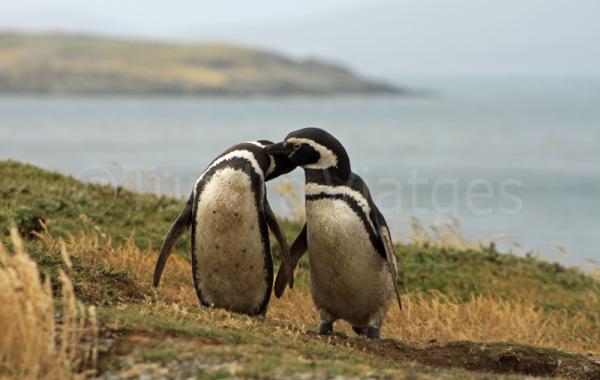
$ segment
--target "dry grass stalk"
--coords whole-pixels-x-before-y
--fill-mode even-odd
[[[455,216],[438,217],[432,225],[428,226],[424,226],[419,219],[414,216],[410,218],[410,226],[411,230],[409,234],[409,244],[417,246],[427,246],[439,248],[452,248],[461,250],[472,249],[478,249],[481,245],[487,243],[482,241],[470,241],[463,236],[460,227],[460,222]]]
[[[60,272],[60,280],[62,288],[62,296],[60,300],[53,299],[49,281],[42,281],[36,264],[25,251],[23,243],[14,227],[11,231],[11,237],[14,253],[9,252],[0,242],[0,323],[3,331],[0,337],[0,374],[5,378],[36,379],[40,378],[51,379],[73,378],[77,372],[88,367],[94,368],[96,363],[89,363],[96,358],[92,355],[95,338],[86,344],[82,344],[82,338],[86,335],[95,333],[94,327],[90,332],[89,326],[96,326],[95,313],[93,307],[87,310],[75,297],[71,281],[65,273]],[[63,302],[59,312],[55,305],[56,301]],[[56,321],[57,313],[62,320]]]

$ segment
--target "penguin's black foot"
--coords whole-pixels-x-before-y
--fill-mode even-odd
[[[331,335],[333,331],[333,322],[322,322],[319,329],[319,335]]]
[[[368,326],[366,333],[368,339],[374,340],[378,340],[380,337],[380,329],[376,327],[372,326]]]
[[[352,326],[352,330],[357,334],[361,336],[363,336],[367,334],[367,332],[368,328],[364,327],[360,327]]]

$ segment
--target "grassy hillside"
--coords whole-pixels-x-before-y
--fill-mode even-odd
[[[86,304],[96,305],[99,325],[93,339],[83,333],[79,344],[93,342],[98,357],[77,370],[94,369],[106,376],[146,376],[170,378],[196,376],[204,378],[241,377],[285,378],[293,375],[302,378],[346,377],[485,378],[501,376],[477,371],[582,378],[600,377],[600,365],[586,356],[600,354],[600,283],[577,270],[529,258],[500,254],[491,247],[467,250],[433,248],[422,245],[397,246],[404,289],[402,312],[392,308],[382,332],[384,340],[371,343],[357,337],[341,322],[338,334],[328,339],[314,335],[318,320],[310,299],[306,277],[307,264],[304,258],[298,273],[298,286],[279,300],[273,298],[266,318],[252,318],[197,306],[188,261],[188,241],[183,241],[175,248],[178,254],[168,263],[162,286],[157,291],[150,286],[156,252],[166,231],[183,204],[177,200],[133,193],[122,189],[84,184],[68,177],[12,161],[0,161],[0,238],[7,251],[20,251],[19,240],[9,236],[10,226],[15,224],[23,241],[23,247],[38,264],[40,272],[49,276],[56,298],[65,288],[63,270],[73,284],[75,295]],[[300,228],[297,222],[285,221],[285,229],[290,241]],[[0,375],[11,368],[0,361]],[[0,269],[11,264],[0,257]]]
[[[386,93],[402,92],[398,88],[382,83],[360,78],[342,66],[311,60],[296,60],[266,51],[220,44],[180,44],[161,42],[133,41],[84,36],[51,34],[41,35],[0,34],[0,92],[18,93],[69,94],[204,94],[212,95],[287,94]]]

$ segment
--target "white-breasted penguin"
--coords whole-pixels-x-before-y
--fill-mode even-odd
[[[265,182],[289,171],[296,167],[286,157],[269,155],[264,149],[271,141],[261,140],[235,145],[213,160],[199,178],[188,201],[169,231],[162,245],[154,273],[154,286],[158,286],[165,265],[174,245],[184,232],[191,226],[192,230],[192,273],[197,294],[202,305],[221,308],[249,315],[265,315],[270,298],[273,281],[273,264],[271,255],[268,228],[272,231],[278,242],[282,255],[282,271],[290,276],[289,285],[294,284],[287,242],[267,201]]]
[[[400,308],[400,297],[396,280],[397,274],[396,261],[389,229],[383,216],[374,203],[365,182],[357,175],[352,173],[349,158],[342,144],[326,131],[316,128],[307,128],[290,133],[283,142],[269,146],[265,149],[275,156],[284,156],[305,170],[306,225],[290,248],[293,268],[305,251],[309,251],[310,284],[312,297],[321,319],[320,334],[332,334],[334,321],[341,319],[349,322],[357,333],[372,339],[379,339],[381,326],[395,293]],[[286,286],[287,274],[280,269],[275,284],[275,295],[280,297]]]

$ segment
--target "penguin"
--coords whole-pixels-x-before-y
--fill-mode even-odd
[[[267,200],[265,182],[288,172],[297,167],[284,156],[273,157],[263,149],[272,142],[264,140],[233,145],[212,161],[199,177],[185,206],[169,230],[162,245],[154,272],[154,287],[158,286],[165,266],[173,247],[186,230],[191,227],[191,246],[192,272],[196,293],[201,304],[252,316],[265,315],[270,298],[273,281],[273,264],[271,255],[268,228],[273,232],[282,253],[282,267],[289,285],[293,287],[293,273],[291,269],[291,259],[286,239]]]
[[[356,333],[374,339],[380,338],[380,330],[395,293],[396,300],[401,309],[400,295],[396,279],[397,275],[396,259],[389,229],[384,217],[375,204],[363,179],[352,172],[349,157],[343,145],[328,132],[317,128],[305,128],[290,133],[283,142],[268,146],[265,150],[276,157],[283,156],[305,170],[305,196],[306,224],[290,248],[293,269],[304,252],[308,250],[311,296],[321,318],[319,333],[323,335],[331,335],[334,322],[339,319],[349,322]],[[280,269],[275,284],[275,295],[280,298],[288,281],[286,272]]]

